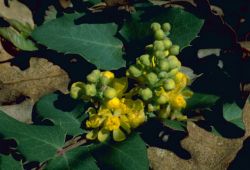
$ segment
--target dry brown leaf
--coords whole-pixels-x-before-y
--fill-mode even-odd
[[[59,2],[64,9],[70,7],[72,5],[71,0],[59,0]]]
[[[27,123],[32,123],[32,111],[34,103],[31,99],[28,99],[18,104],[10,105],[0,106],[0,110],[4,112],[8,115],[22,122]]]
[[[241,47],[242,48],[247,51],[250,52],[250,41],[241,41],[243,42],[239,42],[239,43]]]
[[[2,45],[1,40],[0,42],[0,62],[2,62],[13,58],[10,54],[6,52]]]
[[[162,149],[154,147],[150,147],[148,150],[148,155],[151,165],[152,169],[157,170],[210,170],[226,170],[230,163],[235,157],[238,152],[242,146],[245,139],[250,136],[250,104],[249,99],[244,108],[244,123],[246,128],[246,132],[244,137],[236,139],[229,139],[214,135],[210,133],[199,127],[193,123],[189,122],[187,128],[189,135],[188,137],[181,141],[182,147],[191,153],[191,159],[187,160],[182,159],[174,154],[174,153],[167,150]]]
[[[23,23],[28,23],[33,29],[34,27],[34,23],[32,14],[29,8],[23,4],[16,0],[14,0],[8,1],[9,7],[5,5],[4,0],[0,0],[0,16],[1,16],[8,19],[14,19],[19,21]]]
[[[67,73],[57,66],[49,62],[45,59],[39,58],[30,58],[30,67],[22,72],[19,68],[15,66],[11,66],[10,63],[6,63],[0,64],[0,103],[8,103],[15,102],[18,97],[22,96],[26,96],[30,98],[34,101],[36,101],[42,96],[48,93],[58,90],[65,93],[67,91],[69,80]]]

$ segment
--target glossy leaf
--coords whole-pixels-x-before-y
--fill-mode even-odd
[[[40,43],[46,46],[51,49],[68,54],[79,54],[89,62],[97,66],[98,68],[107,70],[118,69],[125,66],[125,60],[122,59],[122,42],[114,36],[117,30],[117,25],[113,23],[103,24],[82,24],[76,25],[74,21],[80,17],[80,14],[76,13],[77,14],[65,14],[63,17],[50,21],[39,27],[33,32],[32,37]]]
[[[6,138],[11,139],[15,139],[17,143],[17,149],[25,156],[27,160],[32,161],[38,161],[42,162],[46,160],[47,160],[55,155],[58,149],[59,149],[64,145],[65,135],[61,128],[57,126],[44,126],[30,125],[23,123],[20,122],[10,117],[1,111],[0,112],[0,134]]]

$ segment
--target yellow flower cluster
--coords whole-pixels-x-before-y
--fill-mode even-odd
[[[146,113],[153,113],[160,119],[173,119],[181,121],[186,120],[186,116],[182,114],[181,110],[187,106],[186,99],[192,95],[192,92],[186,88],[189,81],[188,76],[180,71],[181,64],[176,55],[179,55],[179,46],[173,45],[171,41],[168,37],[170,29],[170,24],[166,23],[162,25],[158,23],[153,23],[151,27],[154,33],[155,41],[146,47],[147,53],[137,58],[136,63],[130,66],[126,73],[126,77],[118,78],[115,77],[114,73],[107,71],[93,70],[86,78],[88,83],[77,82],[72,85],[70,93],[72,98],[86,100],[91,102],[93,106],[89,108],[87,112],[89,116],[85,126],[90,130],[86,135],[87,139],[93,140],[97,139],[102,142],[112,136],[115,141],[121,141],[125,140],[127,135],[131,133],[132,130],[144,123],[147,119]],[[131,78],[135,80],[136,84],[128,89],[128,78]]]
[[[145,122],[146,118],[144,111],[144,106],[142,100],[135,100],[122,98],[122,100],[116,97],[105,102],[105,104],[100,107],[97,111],[92,107],[89,111],[89,120],[86,121],[87,128],[93,129],[87,135],[87,139],[93,140],[97,138],[100,142],[104,141],[112,134],[114,141],[122,141],[126,138],[126,134],[130,134],[132,129],[136,128],[144,122]]]

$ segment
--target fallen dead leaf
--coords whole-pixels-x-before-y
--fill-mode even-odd
[[[30,67],[22,72],[19,68],[15,66],[11,66],[9,62],[0,64],[0,103],[8,103],[15,102],[18,97],[23,96],[27,96],[35,102],[42,96],[46,94],[54,91],[59,90],[64,93],[66,93],[68,88],[69,78],[66,72],[59,67],[49,62],[45,59],[39,58],[30,58]]]
[[[241,47],[242,48],[248,52],[249,54],[250,50],[250,41],[241,41],[243,42],[239,42],[239,43]]]
[[[66,8],[70,7],[72,5],[71,0],[59,0],[60,5],[65,9]]]
[[[27,99],[20,103],[19,104],[9,105],[0,106],[0,110],[4,112],[8,115],[22,122],[27,123],[32,123],[32,111],[34,103],[31,99]]]
[[[0,62],[2,62],[13,58],[10,54],[6,52],[2,45],[1,40],[0,42]]]
[[[8,1],[9,6],[6,6],[4,2],[6,0],[0,0],[0,16],[1,16],[8,19],[14,19],[19,21],[23,23],[28,23],[33,29],[34,27],[34,23],[32,14],[29,8],[20,2],[16,0],[14,0]]]
[[[189,122],[187,128],[189,135],[188,137],[181,141],[183,148],[187,150],[191,155],[191,159],[187,160],[182,159],[173,153],[167,150],[154,147],[150,147],[148,150],[148,155],[152,169],[157,170],[211,170],[226,170],[232,160],[234,160],[235,156],[242,146],[245,139],[250,136],[250,102],[248,99],[243,111],[244,117],[244,123],[246,128],[246,132],[244,137],[236,139],[229,139],[214,135],[210,133],[199,127],[193,123]]]

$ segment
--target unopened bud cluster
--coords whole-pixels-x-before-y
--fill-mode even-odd
[[[94,105],[87,110],[89,117],[86,123],[86,127],[90,130],[86,137],[91,140],[97,139],[100,141],[106,141],[111,134],[115,141],[120,141],[124,140],[131,130],[136,128],[146,121],[147,117],[145,113],[153,113],[160,119],[168,119],[184,121],[188,118],[181,113],[182,109],[186,107],[186,99],[192,95],[191,91],[187,90],[188,78],[185,74],[180,71],[181,63],[176,56],[179,54],[180,47],[178,45],[174,45],[168,37],[170,33],[171,27],[169,23],[165,23],[161,25],[158,23],[153,23],[151,26],[154,36],[154,42],[146,46],[146,53],[137,58],[135,64],[130,66],[126,73],[126,77],[118,78],[115,77],[114,73],[107,71],[93,70],[86,78],[88,82],[76,82],[71,87],[70,93],[72,98],[79,99],[92,102]],[[136,82],[128,92],[128,78],[134,79]]]
[[[180,71],[181,63],[176,56],[179,54],[180,48],[179,46],[172,43],[168,36],[170,33],[171,27],[169,23],[164,23],[162,26],[158,23],[153,23],[151,26],[154,36],[154,42],[146,46],[146,53],[137,58],[135,64],[130,66],[126,73],[128,77],[132,78],[139,82],[136,90],[138,94],[147,106],[147,112],[154,112],[159,118],[163,119],[168,118],[178,120],[185,120],[188,118],[186,116],[182,115],[181,110],[186,107],[186,99],[192,95],[192,92],[186,89],[188,78],[185,74]]]

